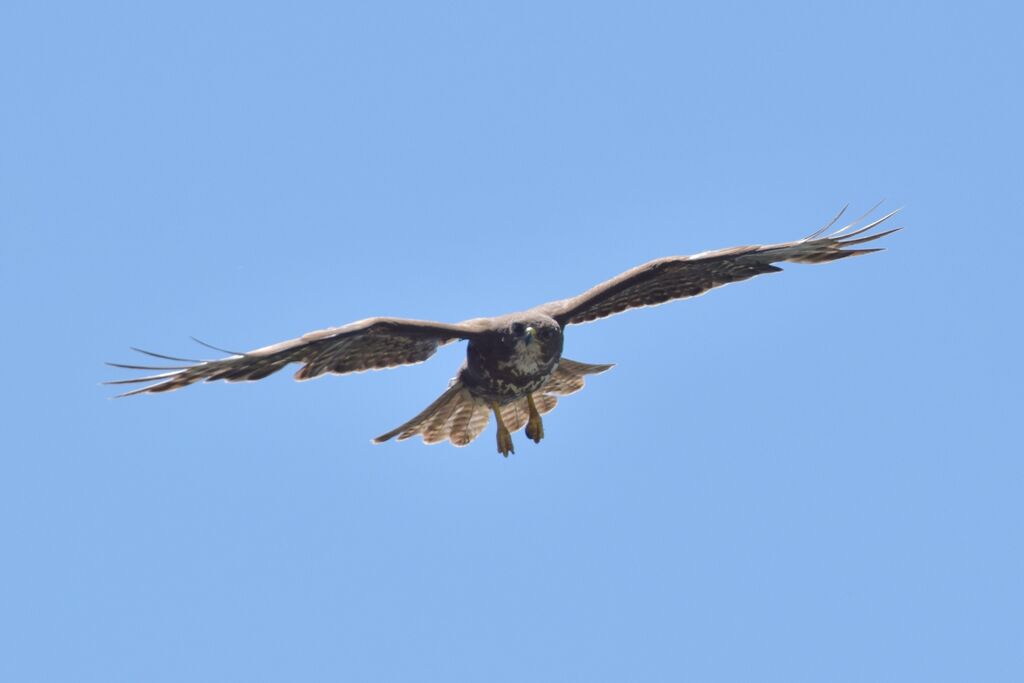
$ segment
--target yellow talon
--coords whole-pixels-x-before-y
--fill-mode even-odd
[[[510,453],[514,453],[514,448],[511,435],[505,424],[501,414],[500,408],[497,402],[492,402],[491,407],[497,422],[497,436],[498,452],[507,458]]]
[[[532,439],[535,443],[539,443],[544,438],[544,433],[542,420],[533,398],[532,394],[528,394],[529,418],[525,431],[528,438]]]

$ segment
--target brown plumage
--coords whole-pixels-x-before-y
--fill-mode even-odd
[[[479,318],[456,324],[389,318],[373,318],[310,333],[296,339],[215,360],[199,361],[140,351],[154,357],[187,364],[171,366],[110,365],[121,368],[162,371],[154,375],[113,381],[108,384],[150,383],[120,396],[170,391],[201,381],[248,381],[261,379],[292,363],[301,363],[295,379],[304,380],[327,374],[340,374],[419,363],[431,357],[440,346],[459,340],[468,340],[467,360],[448,389],[435,402],[405,424],[373,440],[377,443],[420,435],[427,444],[448,440],[458,447],[470,443],[485,428],[491,413],[497,416],[499,451],[506,455],[513,451],[510,434],[526,426],[527,435],[538,443],[544,434],[540,416],[555,408],[556,396],[572,393],[583,387],[585,375],[606,371],[611,365],[589,365],[560,357],[566,325],[589,322],[630,309],[695,296],[722,285],[781,270],[775,262],[821,263],[882,250],[875,248],[851,248],[891,234],[899,228],[869,233],[894,215],[896,211],[855,230],[859,220],[828,235],[821,236],[839,220],[842,210],[828,225],[802,240],[776,244],[738,247],[650,261],[602,283],[575,297],[542,305],[527,311],[491,318]]]

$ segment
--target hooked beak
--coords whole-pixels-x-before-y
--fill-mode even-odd
[[[527,326],[524,333],[525,341],[528,345],[532,342],[536,334],[535,328],[531,326]]]

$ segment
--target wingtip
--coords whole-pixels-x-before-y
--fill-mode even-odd
[[[830,234],[830,237],[837,238],[867,218],[873,213],[884,203],[885,199],[883,198],[867,211],[863,214],[843,227]],[[893,214],[890,213],[867,226],[859,229],[851,234],[856,234],[869,229],[888,219]]]
[[[111,383],[108,381],[102,381],[97,383],[97,386],[102,387],[108,386]],[[118,395],[106,396],[107,400],[110,400],[123,397],[119,393]]]
[[[130,346],[129,349],[136,352],[153,357],[181,362],[194,363],[202,363],[203,361],[196,359],[191,359],[175,357],[170,356],[149,351],[136,347]]]
[[[190,335],[191,340],[203,346],[219,352],[237,356],[246,356],[244,352],[233,351],[218,347],[203,341],[195,337]]]
[[[850,250],[843,252],[851,256],[859,256],[874,253],[886,251],[886,248],[874,248],[854,250]]]
[[[370,441],[374,445],[379,445],[391,440],[397,436],[399,437],[398,440],[403,440],[398,431],[391,431],[375,437]]]
[[[842,207],[839,212],[822,227],[804,238],[803,241],[808,241],[817,238],[831,228],[845,213],[849,207],[848,203]]]
[[[849,247],[854,245],[861,244],[877,240],[899,231],[902,228],[892,228],[879,233],[869,235],[855,239],[842,239],[836,243],[841,247]],[[857,233],[850,233],[853,235]]]

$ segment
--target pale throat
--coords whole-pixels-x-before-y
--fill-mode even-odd
[[[545,358],[542,344],[536,342],[528,343],[523,340],[517,341],[510,358],[507,362],[499,362],[498,366],[504,370],[510,370],[521,376],[533,376],[551,373],[557,358]]]

